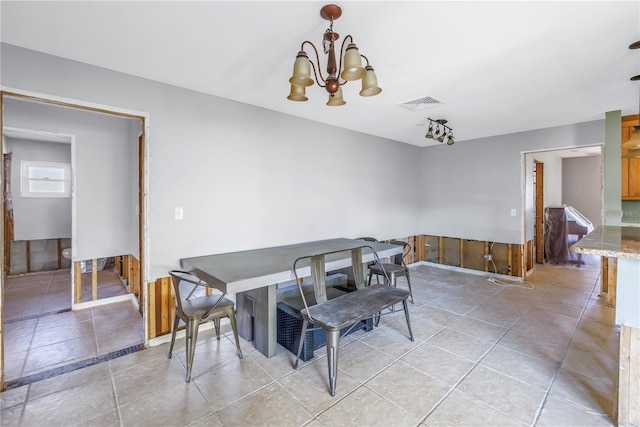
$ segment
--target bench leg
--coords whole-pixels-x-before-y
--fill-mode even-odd
[[[407,280],[408,286],[409,291],[411,299],[411,303],[414,304],[414,300],[412,292],[411,284],[410,279],[410,275],[408,270],[407,268],[405,275]]]
[[[414,337],[413,335],[411,326],[410,321],[409,312],[407,303],[407,299],[405,298],[403,301],[403,305],[406,319],[411,341],[414,341]]]
[[[328,371],[330,386],[330,392],[331,396],[335,396],[336,381],[337,377],[338,355],[340,334],[340,330],[325,330],[325,335],[327,344],[326,346],[328,367]]]
[[[302,352],[308,324],[308,320],[307,319],[303,319],[302,329],[300,338],[299,342],[299,346],[298,350],[294,364],[294,369],[297,369],[299,360]]]

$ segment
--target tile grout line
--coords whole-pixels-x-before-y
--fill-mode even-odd
[[[581,311],[580,316],[574,327],[570,338],[560,360],[556,364],[556,369],[546,390],[543,398],[538,408],[534,417],[533,423],[530,425],[535,426],[538,421],[547,402],[548,396],[549,398],[551,388],[552,388],[557,377],[570,346],[573,340],[581,320],[582,320],[587,307],[589,303],[589,297],[586,302]],[[597,277],[591,290],[590,295],[593,293],[597,284]],[[551,285],[555,284],[556,282],[555,278]]]
[[[427,418],[441,405],[443,401],[453,393],[458,387],[480,363],[498,344],[503,337],[522,319],[525,314],[529,311],[530,307],[528,307],[511,325],[481,356],[473,365],[450,389],[430,410],[421,420],[420,423],[426,423]],[[518,421],[518,418],[506,413],[503,411],[476,398],[461,391],[462,393],[479,402]],[[447,325],[446,329],[451,325]],[[449,351],[444,349],[442,350]]]
[[[103,354],[95,357],[74,362],[59,367],[36,373],[11,381],[7,381],[5,384],[5,391],[36,382],[51,378],[83,368],[88,367],[103,362],[124,356],[144,349],[143,344],[138,344],[133,346]]]

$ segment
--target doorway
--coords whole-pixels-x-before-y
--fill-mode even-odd
[[[144,279],[146,211],[145,182],[147,159],[145,147],[146,140],[147,114],[137,114],[80,102],[63,101],[54,97],[3,91],[0,97],[2,112],[0,123],[2,129],[16,122],[17,115],[14,105],[46,113],[40,116],[36,113],[32,117],[40,117],[37,129],[54,129],[65,122],[65,118],[74,114],[83,115],[77,126],[84,135],[78,138],[86,145],[72,152],[72,165],[73,187],[70,248],[72,268],[47,274],[26,274],[18,280],[5,277],[8,270],[4,268],[0,292],[3,302],[0,317],[2,322],[0,362],[1,386],[5,388],[5,370],[12,367],[7,365],[6,351],[15,351],[16,347],[9,349],[8,343],[10,324],[28,320],[23,329],[36,329],[37,324],[52,323],[64,317],[73,318],[81,332],[86,332],[86,325],[94,324],[101,329],[92,332],[103,336],[101,351],[119,350],[114,342],[107,343],[107,339],[120,336],[132,328],[113,329],[113,310],[110,317],[103,314],[115,309],[120,314],[132,311],[136,314],[140,345],[146,344],[146,313],[144,309]],[[31,285],[42,291],[46,282],[46,289],[55,292],[53,284],[59,280],[66,284],[65,295],[58,297],[67,301],[69,309],[53,310],[46,313],[34,313],[32,319],[7,318],[7,287]],[[116,197],[126,199],[130,208],[126,208],[128,216],[135,210],[135,220],[119,221],[132,223],[119,234],[134,235],[125,242],[110,242],[118,233],[108,221],[101,221],[99,215],[93,215],[87,205],[100,206],[100,197],[105,194],[105,187],[114,185],[113,178],[101,168],[102,164],[114,157],[118,157],[116,173],[121,176],[124,163],[130,177],[127,189],[119,185]],[[127,257],[127,268],[134,259],[138,265],[135,277],[128,277],[131,294],[119,299],[84,296],[86,273],[97,278],[96,262],[104,258],[113,263]],[[117,154],[107,152],[104,146],[90,146],[86,144],[88,128],[97,123],[95,133],[114,126],[126,134],[128,142],[120,147]],[[4,216],[2,231],[2,262],[4,266],[11,254],[8,242],[12,234],[7,198],[3,196],[2,205]],[[97,248],[87,246],[86,241],[97,241],[101,236],[108,242]],[[82,362],[93,363],[89,361],[63,357],[61,363],[72,362],[82,368]],[[97,162],[89,164],[91,152],[98,150],[101,157]],[[108,183],[87,179],[87,169]],[[61,327],[59,333],[53,335],[69,334],[73,327]],[[122,204],[121,199],[116,203],[107,196],[109,206]],[[88,204],[86,194],[97,194]],[[33,335],[33,340],[48,340]],[[77,200],[78,189],[84,196]],[[102,317],[102,327],[95,321]],[[131,320],[131,313],[122,316]],[[95,334],[94,341],[102,340]],[[86,188],[89,180],[92,188]],[[26,293],[26,287],[19,292]],[[10,345],[17,345],[14,339]]]
[[[596,226],[602,223],[603,178],[602,159],[602,145],[569,148],[560,148],[542,151],[523,153],[523,177],[524,189],[523,193],[524,217],[524,239],[532,248],[532,266],[546,263],[545,245],[546,241],[545,220],[545,207],[568,207],[568,212],[578,211],[586,215],[586,220]],[[568,232],[567,242],[574,243],[579,237]],[[571,261],[578,257],[567,248]]]

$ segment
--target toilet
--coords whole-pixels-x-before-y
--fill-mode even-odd
[[[71,248],[66,248],[62,250],[62,256],[67,259],[71,260],[72,256],[72,252]]]

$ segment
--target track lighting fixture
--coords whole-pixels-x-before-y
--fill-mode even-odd
[[[447,138],[447,145],[454,145],[454,137],[452,132],[452,128],[446,126],[447,120],[443,119],[439,119],[435,120],[428,117],[429,123],[429,127],[427,132],[425,138],[431,139],[435,139],[442,144]],[[436,126],[435,137],[433,130],[434,122]],[[442,127],[442,132],[440,131],[440,127]]]
[[[330,25],[323,35],[323,43],[324,53],[328,55],[327,68],[328,77],[324,77],[321,70],[318,51],[315,45],[309,41],[303,42],[295,60],[293,74],[289,81],[291,85],[291,91],[287,99],[294,101],[307,101],[305,87],[313,85],[314,81],[311,77],[311,68],[313,68],[315,82],[321,87],[325,88],[329,94],[327,106],[337,106],[346,104],[343,98],[341,87],[349,81],[362,80],[361,96],[373,96],[379,94],[382,90],[378,85],[375,73],[366,56],[360,54],[351,35],[347,35],[343,40],[340,50],[339,62],[337,64],[334,43],[340,36],[333,31],[333,22],[340,17],[342,12],[340,7],[334,4],[324,5],[320,12],[321,17],[330,21]],[[307,44],[311,46],[315,54],[315,62],[309,59],[304,49]],[[366,68],[362,64],[362,57],[366,62]],[[345,50],[345,42],[350,41]]]

